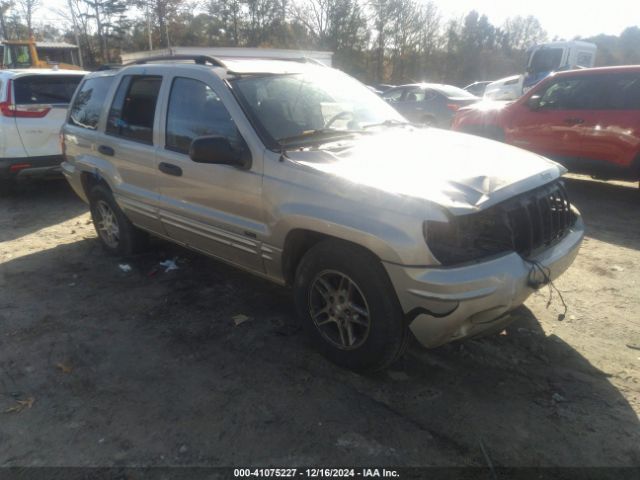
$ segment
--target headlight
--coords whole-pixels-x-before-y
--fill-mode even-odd
[[[423,232],[425,240],[432,253],[441,264],[447,266],[477,261],[514,250],[512,236],[506,220],[500,212],[490,211],[486,212],[478,212],[461,216],[449,216],[449,222],[431,221],[424,221],[423,226]]]

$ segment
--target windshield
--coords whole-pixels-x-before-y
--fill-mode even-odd
[[[4,53],[3,63],[5,67],[15,68],[24,67],[30,67],[32,63],[28,45],[9,45],[5,46]]]
[[[530,68],[533,73],[548,72],[556,70],[560,65],[563,54],[563,48],[547,48],[535,51],[532,55],[532,58],[530,64]]]
[[[365,127],[378,124],[388,124],[407,121],[383,100],[365,86],[352,78],[335,70],[322,68],[310,73],[267,75],[243,77],[231,82],[241,102],[269,145],[273,147],[286,144],[308,137],[319,136],[314,134],[331,132],[337,135],[346,135],[364,131]]]

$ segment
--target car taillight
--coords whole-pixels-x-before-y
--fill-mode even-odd
[[[450,110],[455,112],[456,111],[460,109],[460,105],[456,104],[447,104],[447,108]]]
[[[12,89],[13,81],[9,80],[7,88],[7,94],[6,101],[0,103],[0,113],[6,117],[31,118],[41,118],[46,116],[51,109],[51,105],[36,104],[14,105],[12,98]]]
[[[6,102],[2,102],[0,105],[0,111],[2,115],[7,117],[30,118],[41,118],[46,116],[51,109],[51,105],[38,105],[34,104],[28,105],[17,105]]]
[[[21,163],[17,164],[11,165],[9,169],[11,173],[15,173],[25,169],[31,167],[31,164],[27,163]]]

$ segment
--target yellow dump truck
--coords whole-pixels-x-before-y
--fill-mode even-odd
[[[51,68],[57,65],[61,69],[74,69],[81,70],[80,64],[78,47],[74,45],[62,42],[37,42],[33,39],[23,41],[21,40],[4,40],[0,41],[0,48],[2,51],[2,68]]]

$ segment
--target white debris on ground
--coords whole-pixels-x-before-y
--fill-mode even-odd
[[[177,262],[177,258],[173,258],[175,259],[168,259],[159,263],[160,266],[165,268],[165,273],[175,270],[178,270],[179,268],[176,262]]]
[[[247,316],[242,314],[236,314],[238,315],[234,315],[232,318],[236,326],[238,326],[243,323],[249,320],[251,318]]]

